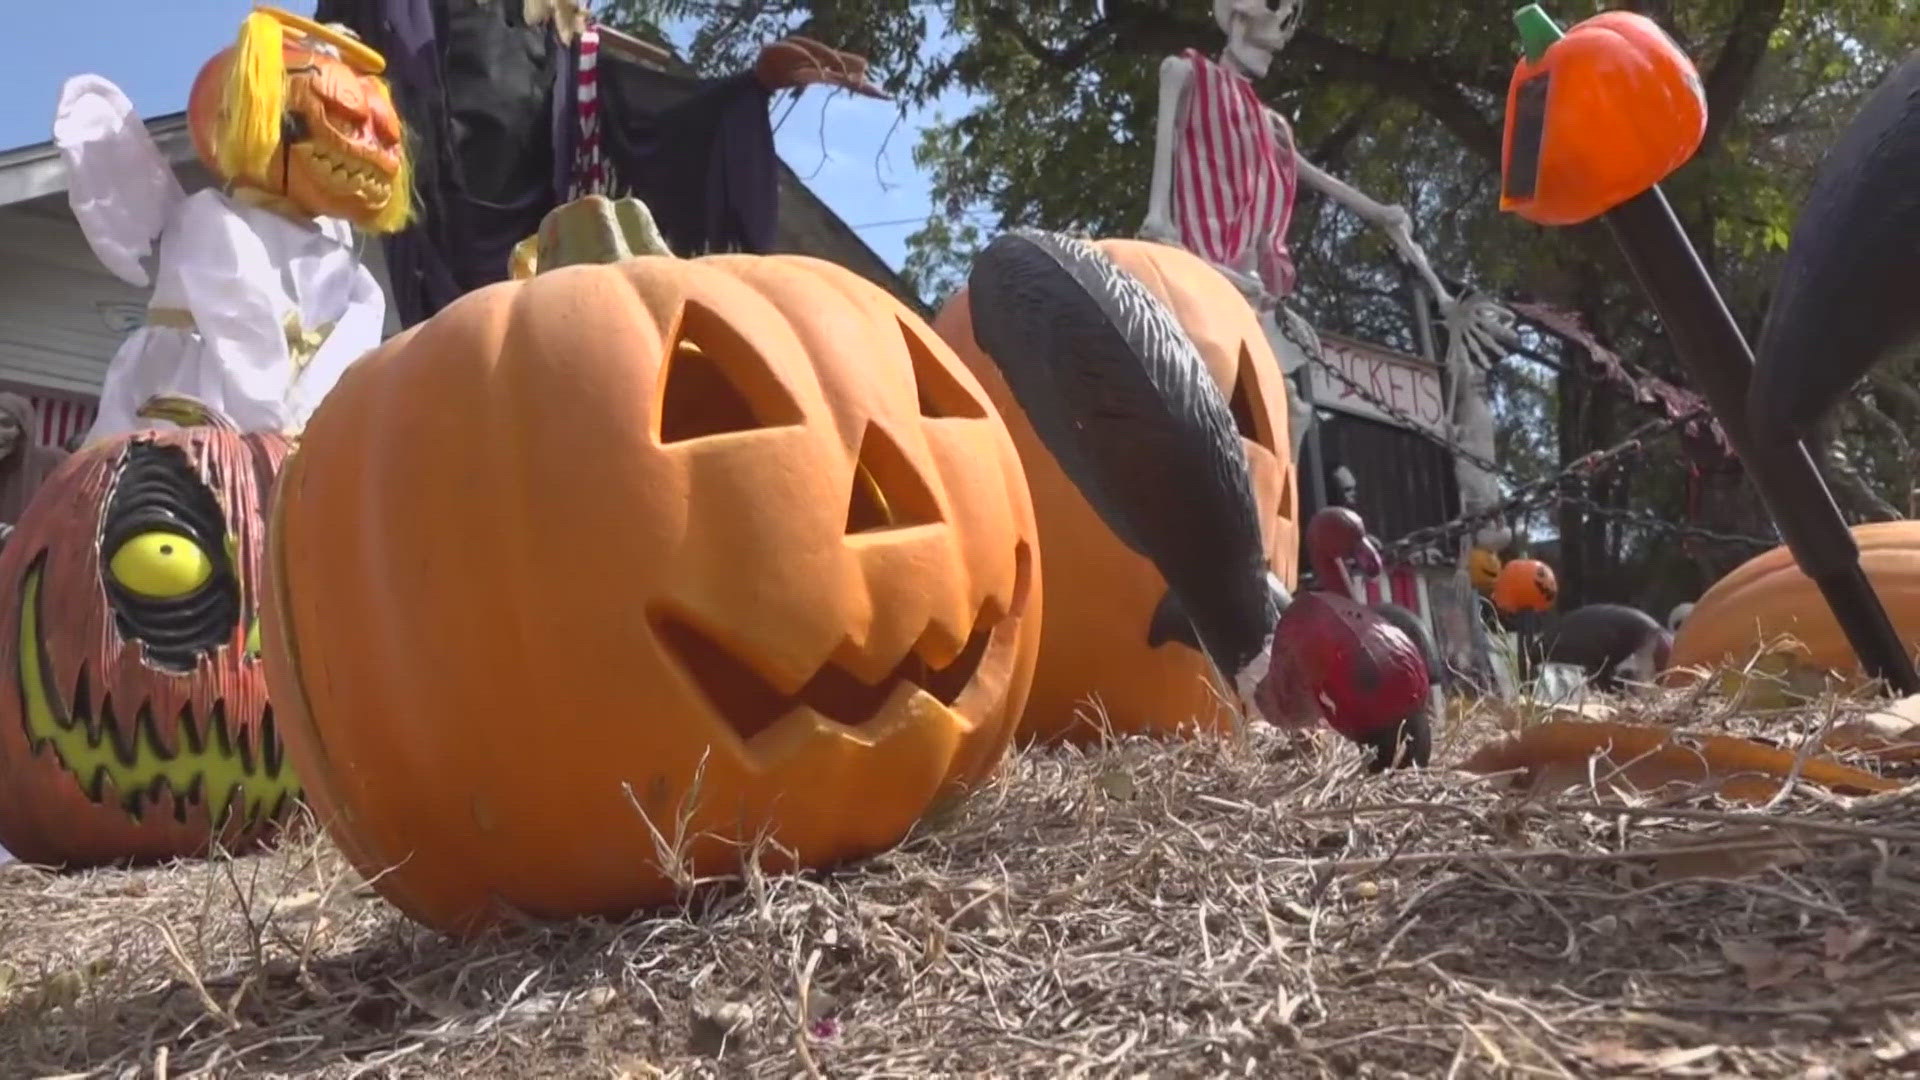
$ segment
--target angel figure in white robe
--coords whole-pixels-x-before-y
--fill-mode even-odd
[[[122,281],[152,288],[146,319],[122,344],[108,367],[89,441],[168,423],[135,416],[141,403],[160,393],[190,396],[246,430],[297,433],[349,364],[381,341],[387,301],[355,245],[354,227],[385,234],[405,227],[411,214],[410,172],[401,125],[383,78],[384,59],[345,31],[263,6],[248,15],[236,43],[203,66],[191,91],[187,117],[197,153],[222,184],[187,195],[123,92],[100,75],[79,75],[64,84],[53,135],[68,170],[70,204],[97,258]]]

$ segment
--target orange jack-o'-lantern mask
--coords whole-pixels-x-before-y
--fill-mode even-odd
[[[1521,27],[1538,59],[1521,59],[1511,76],[1502,150],[1503,180],[1500,208],[1544,226],[1569,225],[1591,220],[1650,189],[1689,160],[1699,147],[1707,125],[1705,90],[1693,64],[1659,25],[1641,14],[1609,10],[1583,21],[1549,45],[1544,43],[1556,30],[1538,9],[1521,9]]]
[[[1508,614],[1551,611],[1558,597],[1557,579],[1551,567],[1543,561],[1521,558],[1509,561],[1501,569],[1495,582],[1492,599],[1499,610]]]
[[[200,160],[221,179],[283,199],[301,214],[344,218],[375,234],[397,231],[409,221],[411,193],[410,168],[402,126],[381,73],[383,58],[342,31],[268,8],[249,15],[237,43],[203,65],[192,87],[188,108],[189,126]]]
[[[977,781],[998,763],[1027,694],[1039,639],[1039,562],[1028,486],[1005,428],[965,369],[920,319],[874,285],[824,260],[793,256],[619,257],[651,225],[639,203],[590,197],[549,214],[532,277],[485,287],[380,347],[352,367],[305,428],[276,499],[265,645],[291,757],[336,843],[396,906],[430,925],[466,931],[511,911],[549,916],[621,911],[673,898],[673,874],[647,825],[684,830],[695,874],[731,872],[763,829],[770,865],[822,865],[896,843],[949,784]]]
[[[1502,561],[1496,552],[1477,547],[1470,550],[1467,561],[1467,567],[1471,583],[1476,590],[1483,594],[1491,594],[1497,584],[1502,566]]]
[[[1209,663],[1156,567],[1118,540],[1042,443],[996,365],[974,340],[970,293],[962,289],[940,313],[934,324],[986,389],[1006,419],[1031,483],[1047,573],[1049,601],[1039,665],[1020,735],[1041,740],[1092,738],[1105,726],[1116,732],[1171,732],[1190,725],[1223,726],[1230,718]],[[1097,248],[1167,306],[1189,337],[1228,404],[1243,442],[1271,570],[1290,589],[1297,579],[1298,509],[1284,378],[1254,310],[1224,277],[1197,256],[1168,245],[1128,239],[1095,241]]]
[[[282,757],[258,652],[255,582],[263,564],[265,498],[289,446],[285,437],[196,424],[176,430],[149,430],[90,444],[63,462],[44,483],[0,553],[0,773],[0,844],[29,861],[71,866],[193,856],[217,839],[230,850],[260,839],[292,804],[298,789]],[[191,424],[195,417],[177,409],[164,413],[142,411]]]

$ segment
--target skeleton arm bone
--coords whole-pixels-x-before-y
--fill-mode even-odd
[[[1403,207],[1380,203],[1302,158],[1295,156],[1299,179],[1340,203],[1363,220],[1386,232],[1396,249],[1411,266],[1436,299],[1453,339],[1449,345],[1449,354],[1457,349],[1484,364],[1489,361],[1497,346],[1515,344],[1510,314],[1488,298],[1466,294],[1456,297],[1449,292],[1433,270],[1424,249],[1412,238],[1410,217]],[[1284,122],[1270,111],[1268,116],[1277,125]]]
[[[1137,233],[1141,238],[1179,245],[1179,233],[1172,220],[1172,197],[1174,152],[1178,139],[1178,122],[1192,76],[1192,65],[1182,57],[1170,56],[1161,61],[1159,75],[1159,86],[1153,162],[1146,218]]]
[[[1385,232],[1400,253],[1411,265],[1439,302],[1444,305],[1452,302],[1453,298],[1434,272],[1424,251],[1412,238],[1410,217],[1401,206],[1380,203],[1296,154],[1296,162],[1299,179],[1344,206],[1364,221]]]

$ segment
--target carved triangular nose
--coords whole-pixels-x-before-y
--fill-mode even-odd
[[[868,533],[936,523],[942,520],[937,500],[912,464],[894,441],[877,425],[870,422],[864,431],[850,486],[845,532],[849,534]]]

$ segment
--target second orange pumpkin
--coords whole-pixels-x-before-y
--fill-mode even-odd
[[[1788,548],[1780,546],[1754,557],[1716,582],[1701,596],[1675,636],[1670,665],[1676,669],[1694,667],[1712,668],[1729,663],[1743,665],[1783,635],[1791,636],[1805,650],[1792,663],[1813,672],[1833,673],[1848,681],[1859,677],[1858,659],[1814,581],[1801,571]],[[1920,522],[1905,520],[1856,525],[1851,531],[1860,549],[1860,565],[1872,582],[1901,638],[1910,652],[1920,648],[1920,554]]]
[[[1186,726],[1223,727],[1228,715],[1206,658],[1192,647],[1151,634],[1154,615],[1168,589],[1155,567],[1116,538],[1046,450],[998,370],[974,340],[969,295],[964,289],[947,302],[933,326],[973,372],[1007,422],[1030,485],[1038,524],[1049,601],[1033,688],[1019,734],[1024,739],[1085,741],[1099,734],[1098,715],[1117,733],[1172,732]],[[1229,403],[1247,450],[1271,568],[1290,589],[1297,581],[1298,512],[1285,383],[1255,312],[1229,281],[1198,257],[1171,245],[1111,238],[1094,244],[1166,304],[1187,332]]]

